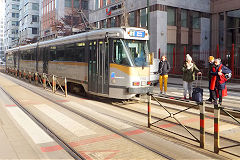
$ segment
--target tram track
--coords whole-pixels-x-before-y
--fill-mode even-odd
[[[11,100],[17,106],[27,115],[42,129],[51,137],[66,151],[75,159],[84,160],[86,159],[77,152],[69,145],[56,134],[49,128],[45,125],[37,118],[32,114],[16,100],[7,92],[0,86],[0,88]]]
[[[106,129],[119,135],[118,133],[120,133],[120,136],[127,139],[130,138],[129,140],[145,148],[148,147],[147,145],[137,141],[121,133],[113,128],[110,127],[91,117],[86,114],[79,113],[79,111],[75,110],[70,107],[59,102],[57,102],[51,99],[52,98],[45,95],[44,97],[41,93],[36,92],[36,91],[31,89],[33,86],[29,84],[29,85],[27,88],[25,85],[21,84],[14,79],[16,78],[10,77],[13,78],[14,82],[23,87],[31,91],[36,94],[40,95],[41,97],[45,98],[50,101],[74,113],[90,121]],[[115,107],[121,108],[144,116],[147,116],[147,114],[139,111],[127,108],[124,108],[119,105],[114,104],[110,103],[113,101],[106,98],[95,98],[93,99],[104,103],[109,104]],[[162,156],[162,153],[150,147],[150,148],[147,149],[167,159],[173,159],[172,157],[168,157],[170,156],[163,154]],[[153,130],[142,127],[140,127],[142,129],[149,132],[156,133],[157,130]],[[232,143],[237,143],[236,141],[223,137],[220,138],[222,139]],[[192,130],[196,132],[200,132],[199,131],[198,129],[187,126],[187,128]],[[176,112],[181,110],[181,109],[171,108],[173,107],[164,106],[167,107],[167,108],[172,110],[174,109]],[[167,123],[171,123],[177,125],[178,125],[178,123],[171,121],[167,120],[163,120]],[[195,115],[195,116],[199,114],[195,113],[193,113],[189,111],[184,111],[187,112],[189,114]],[[128,103],[136,104],[136,102],[139,103],[139,102],[135,101],[131,101]],[[206,135],[213,136],[213,134],[206,132]],[[160,117],[152,116],[152,118],[154,118],[156,119]],[[205,116],[208,118],[214,119],[210,116]],[[170,136],[166,136],[171,139],[174,137]],[[160,107],[155,104],[153,104],[153,106],[158,107]],[[127,104],[126,102],[122,102],[121,104]],[[179,139],[182,143],[186,143],[185,142]],[[162,129],[165,131],[169,132],[168,130]],[[136,124],[135,126],[139,127],[139,125]],[[119,100],[113,102],[119,102]],[[175,133],[170,131],[170,133]],[[129,123],[129,121],[126,122]],[[183,137],[186,138],[188,137]]]
[[[15,78],[11,77],[11,80],[18,85],[30,91],[55,104],[79,116],[84,118],[89,121],[103,128],[120,136],[123,138],[128,140],[162,157],[166,159],[172,160],[175,159],[153,148],[149,147],[149,146],[134,139],[109,126],[108,126],[86,114],[80,112],[66,105],[53,100],[52,98],[42,94],[43,93],[38,92],[34,90],[30,87],[28,87],[18,82]],[[59,145],[63,147],[68,152],[69,152],[72,157],[76,159],[86,159],[78,153],[70,146],[60,138],[50,129],[42,123],[27,110],[16,100],[10,95],[1,87],[0,87],[16,105],[20,108],[35,122],[48,133],[51,137],[58,142],[59,142]]]

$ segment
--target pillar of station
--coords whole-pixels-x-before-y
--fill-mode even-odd
[[[151,11],[150,9],[150,29],[149,27],[150,35],[150,52],[154,52],[154,58],[159,58],[158,56],[159,48],[162,56],[163,55],[167,53],[167,13],[168,12],[159,10]]]

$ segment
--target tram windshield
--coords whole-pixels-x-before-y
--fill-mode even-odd
[[[147,55],[148,53],[147,41],[131,40],[124,40],[120,39],[118,40],[114,40],[114,50],[115,54],[114,55],[114,59],[115,63],[123,65],[132,66],[144,67],[148,65]]]

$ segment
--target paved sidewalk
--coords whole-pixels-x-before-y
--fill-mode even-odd
[[[178,85],[182,85],[183,83],[183,81],[181,77],[177,77],[173,75],[169,75],[168,82],[168,84]],[[227,82],[227,89],[230,91],[240,92],[240,83]],[[208,88],[209,82],[208,80],[203,80],[205,79],[201,80],[201,84],[202,88]],[[194,84],[196,82],[195,80]]]

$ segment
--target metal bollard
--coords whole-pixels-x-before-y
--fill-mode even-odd
[[[220,139],[219,134],[219,123],[220,113],[220,109],[217,103],[215,106],[214,104],[214,151],[215,153],[219,153],[220,144],[219,143],[219,137]]]
[[[35,73],[35,83],[37,86],[38,82],[38,73]]]
[[[31,83],[31,77],[32,79],[31,74],[31,73],[30,71],[28,76],[29,80],[29,83]]]
[[[55,80],[55,76],[53,74],[52,79],[52,91],[55,92],[56,90],[55,89],[56,85]]]
[[[67,97],[67,80],[65,76],[65,97]]]
[[[21,71],[19,69],[19,77],[21,80]]]
[[[26,79],[26,74],[24,69],[23,74],[23,78]]]
[[[203,148],[205,147],[205,107],[204,102],[201,106],[200,104],[200,147]]]
[[[46,89],[46,76],[43,72],[43,88]]]
[[[148,94],[148,128],[152,127],[151,126],[151,96],[152,95]]]

